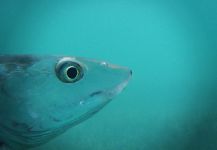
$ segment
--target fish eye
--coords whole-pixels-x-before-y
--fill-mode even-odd
[[[74,79],[78,76],[76,75],[79,75],[79,73],[78,69],[73,66],[69,66],[71,67],[67,68],[67,75],[70,79]]]
[[[60,60],[57,64],[55,70],[56,74],[59,79],[60,80],[65,83],[73,83],[79,81],[83,76],[83,70],[81,65],[77,62],[76,62],[73,60],[69,58],[64,58]]]

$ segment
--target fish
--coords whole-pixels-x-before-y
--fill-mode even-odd
[[[70,56],[58,56],[18,55],[0,55],[0,150],[21,150],[33,148],[44,144],[65,132],[70,128],[81,123],[91,117],[98,112],[126,87],[132,75],[132,71],[125,67],[114,65],[104,61],[99,61],[92,59]]]

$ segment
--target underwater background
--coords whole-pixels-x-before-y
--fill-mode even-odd
[[[94,58],[129,67],[133,70],[133,77],[126,89],[108,105],[95,116],[70,130],[48,143],[32,150],[35,150],[134,150],[217,150],[217,144],[217,0],[211,0],[112,0],[39,0],[35,1],[25,0],[0,0],[0,52],[10,54],[35,54],[68,55]]]

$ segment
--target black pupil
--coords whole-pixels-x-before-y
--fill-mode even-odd
[[[77,69],[74,67],[70,67],[67,71],[67,76],[72,79],[76,78],[77,74],[78,76],[78,72]]]

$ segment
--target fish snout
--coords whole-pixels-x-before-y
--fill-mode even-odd
[[[108,89],[106,93],[107,97],[112,98],[122,92],[125,88],[130,80],[132,76],[132,70],[126,67],[124,67],[116,65],[103,62],[103,64],[101,65],[103,65],[113,72],[108,80],[110,79],[111,84],[113,81],[113,84],[111,88]]]

